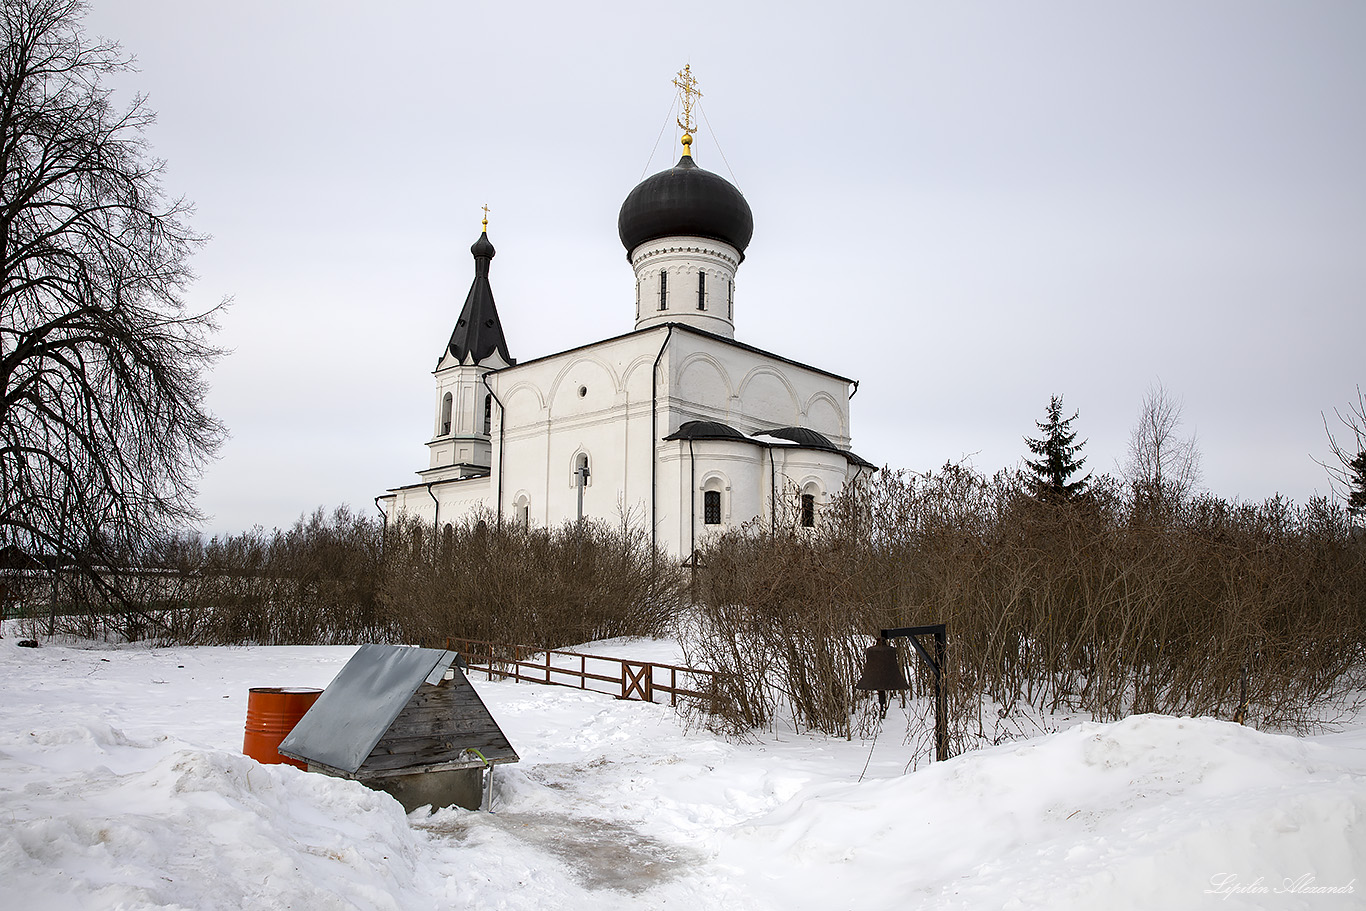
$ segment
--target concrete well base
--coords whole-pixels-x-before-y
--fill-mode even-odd
[[[411,812],[421,806],[430,804],[433,809],[454,806],[475,810],[481,807],[483,795],[482,778],[483,769],[473,768],[426,772],[372,779],[362,779],[362,783],[373,789],[384,791],[399,801],[407,812]]]

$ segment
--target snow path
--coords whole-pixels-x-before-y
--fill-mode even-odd
[[[571,689],[471,679],[523,758],[519,765],[499,767],[495,814],[448,810],[405,817],[395,801],[356,784],[281,766],[262,766],[240,755],[247,691],[252,686],[326,686],[354,648],[17,648],[6,638],[0,647],[0,864],[5,884],[0,908],[613,909],[671,907],[692,909],[1073,908],[1360,908],[1366,862],[1366,727],[1309,739],[1271,735],[1212,720],[1140,716],[1110,725],[1083,724],[1048,736],[976,752],[903,775],[911,750],[885,731],[859,784],[869,744],[778,734],[739,746],[684,727],[671,709]],[[598,653],[662,660],[670,644],[612,643]]]

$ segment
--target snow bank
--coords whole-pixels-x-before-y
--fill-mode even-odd
[[[7,900],[22,908],[210,907],[395,908],[419,886],[416,841],[400,807],[361,786],[307,774],[286,766],[262,766],[244,756],[132,741],[110,727],[67,726],[27,743],[11,735],[0,742],[7,770],[3,805],[9,818],[0,835],[0,865],[6,869]],[[81,758],[87,763],[86,774],[61,774]],[[140,766],[145,768],[116,775],[109,766]],[[10,773],[16,760],[23,772],[18,783]]]
[[[814,886],[839,881],[881,908],[913,896],[920,907],[1195,908],[1216,900],[1224,907],[1320,907],[1321,894],[1272,891],[1309,874],[1320,885],[1348,886],[1359,873],[1366,854],[1366,784],[1359,770],[1343,770],[1340,751],[1219,721],[1147,715],[1105,725],[1087,724],[1036,741],[973,753],[902,778],[861,784],[830,783],[808,789],[778,810],[745,828],[753,861],[785,872],[773,885],[796,902]],[[1260,877],[1269,894],[1237,891]]]
[[[5,906],[26,909],[241,908],[376,909],[499,908],[876,909],[909,908],[1240,908],[1319,909],[1362,907],[1358,870],[1366,869],[1366,728],[1311,740],[1271,735],[1212,720],[1141,716],[1108,725],[1087,724],[1030,741],[976,752],[902,776],[911,751],[885,731],[864,782],[857,782],[869,744],[777,733],[739,746],[682,727],[668,707],[629,703],[591,692],[473,679],[524,762],[499,769],[496,814],[450,810],[406,816],[391,798],[358,785],[282,766],[262,766],[240,754],[247,688],[272,685],[325,685],[350,656],[352,648],[134,649],[18,648],[0,642],[0,868],[5,872]]]

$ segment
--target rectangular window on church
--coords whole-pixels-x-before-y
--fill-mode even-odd
[[[721,495],[719,491],[706,491],[704,494],[704,523],[707,525],[719,525],[721,522]]]
[[[801,497],[800,508],[800,526],[809,528],[814,527],[815,509],[814,495],[804,493]]]
[[[697,310],[701,311],[706,311],[706,281],[705,283],[706,272],[699,271]]]
[[[727,319],[733,319],[733,281],[729,281],[727,291]]]
[[[667,309],[667,270],[662,270],[660,274],[660,286],[659,309],[662,311]]]

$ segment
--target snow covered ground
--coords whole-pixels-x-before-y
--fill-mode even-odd
[[[869,761],[869,744],[782,733],[738,746],[686,727],[670,709],[564,688],[471,679],[523,758],[498,770],[495,813],[444,810],[405,816],[396,801],[357,784],[250,760],[240,754],[248,688],[255,686],[326,686],[353,648],[18,648],[9,636],[0,649],[0,909],[626,909],[875,909],[934,908],[1172,909],[1223,908],[1326,909],[1366,907],[1366,724],[1307,739],[1272,735],[1213,720],[1139,716],[1114,724],[1086,724],[903,772],[912,757],[893,726],[882,733]],[[599,652],[665,661],[675,656],[669,643],[610,643]]]

